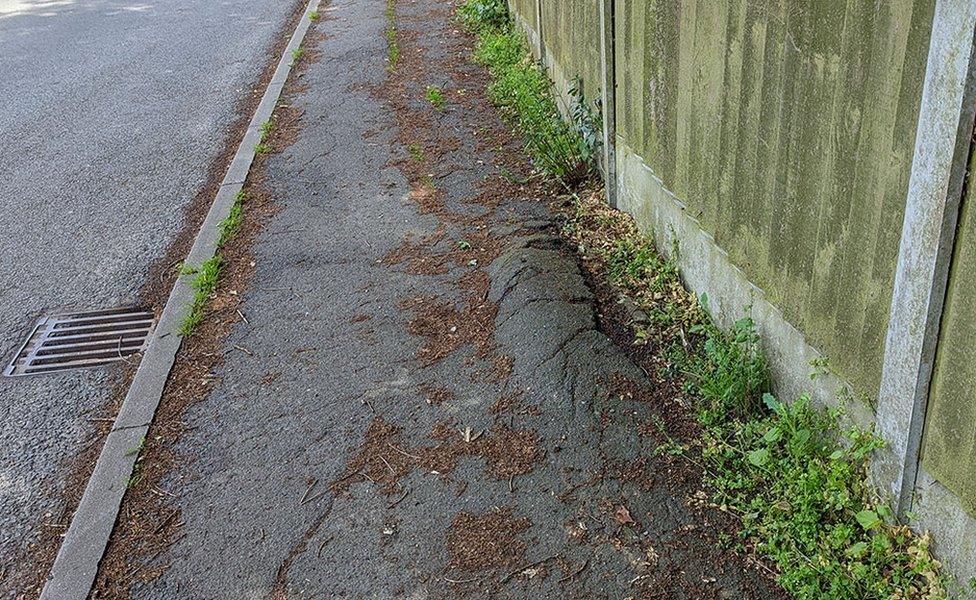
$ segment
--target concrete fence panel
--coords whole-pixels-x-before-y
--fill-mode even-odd
[[[897,0],[883,3],[802,1],[756,2],[733,0],[718,2],[617,0],[617,132],[620,146],[641,158],[664,188],[686,207],[686,211],[796,328],[829,358],[830,367],[870,401],[878,392],[886,327],[925,66],[933,1]]]

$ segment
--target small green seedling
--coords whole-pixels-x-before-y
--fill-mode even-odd
[[[260,128],[261,138],[260,137],[261,143],[267,142],[266,141],[274,129],[274,122],[270,119],[262,124]]]
[[[430,85],[426,89],[426,98],[431,105],[438,111],[442,111],[445,103],[445,98],[442,90],[437,86]]]
[[[408,150],[413,160],[419,163],[425,162],[425,154],[423,148],[418,144],[413,144],[408,147]]]

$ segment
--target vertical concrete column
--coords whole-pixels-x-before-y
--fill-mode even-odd
[[[544,64],[546,64],[546,48],[545,44],[542,24],[543,20],[542,16],[543,6],[542,0],[536,0],[536,30],[538,38],[538,52],[539,60]]]
[[[616,207],[615,125],[615,106],[616,90],[615,67],[615,0],[601,0],[601,61],[602,83],[603,131],[603,152],[602,161],[605,190],[607,202],[612,206]]]
[[[974,105],[973,48],[976,25],[976,0],[936,0],[923,90],[887,334],[877,410],[877,432],[888,445],[873,465],[872,476],[878,488],[889,492],[900,517],[910,510],[917,473],[926,409],[960,201],[973,129]]]

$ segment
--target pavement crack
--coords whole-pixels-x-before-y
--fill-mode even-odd
[[[326,507],[308,527],[303,535],[293,546],[279,566],[276,572],[275,582],[270,595],[271,600],[283,600],[288,597],[288,574],[295,560],[303,554],[308,551],[310,541],[317,535],[322,526],[331,514],[337,497],[332,494]]]
[[[109,433],[113,433],[128,430],[142,428],[146,428],[150,426],[151,422],[147,423],[128,425],[118,426],[112,428]]]

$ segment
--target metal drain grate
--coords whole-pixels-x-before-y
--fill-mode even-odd
[[[4,376],[20,376],[94,367],[122,360],[143,350],[148,340],[154,324],[154,313],[134,308],[117,309],[45,317],[39,320],[28,337],[4,372]]]

